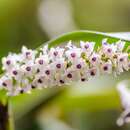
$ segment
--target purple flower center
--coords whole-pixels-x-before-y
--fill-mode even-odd
[[[61,64],[57,64],[56,66],[59,70],[61,68]]]
[[[50,71],[48,70],[45,71],[46,75],[50,75]]]
[[[93,57],[92,60],[93,61],[95,62],[96,61],[96,57]]]
[[[108,70],[108,66],[104,66],[103,68],[105,72],[106,71]]]
[[[93,71],[91,71],[90,74],[91,76],[95,76],[95,72]]]
[[[84,46],[87,50],[89,47],[89,45],[87,44]]]
[[[4,82],[1,84],[6,87],[8,85]]]
[[[58,53],[56,50],[53,54],[54,54],[55,57],[56,55],[57,57]]]
[[[38,79],[38,83],[42,84],[43,83],[42,79]]]
[[[82,78],[81,81],[83,82],[87,79],[84,78]]]
[[[107,42],[104,42],[103,45],[107,45]]]
[[[64,84],[64,81],[62,80],[59,81],[61,82],[59,83]]]
[[[72,74],[70,73],[68,74],[67,75],[68,78],[72,78]]]
[[[40,71],[40,69],[37,69],[37,73],[41,72]]]
[[[27,66],[29,67],[26,67],[27,72],[28,71],[31,71],[31,67]]]
[[[23,94],[24,92],[24,90],[20,90],[20,93]]]
[[[79,69],[81,69],[82,65],[81,67],[81,64],[78,64],[76,67]]]
[[[18,73],[15,69],[13,72],[14,75],[17,75]]]
[[[106,50],[110,53],[112,52],[112,49],[111,50],[110,48]]]
[[[33,85],[30,87],[33,89],[37,88]]]
[[[26,52],[26,56],[29,56],[30,54],[30,52]]]
[[[40,65],[43,65],[44,61],[42,60],[40,60],[38,61]]]
[[[71,53],[71,57],[74,58],[76,57],[76,54],[75,53]]]
[[[7,65],[10,65],[11,63],[10,59],[9,61],[8,59],[6,62]]]
[[[123,62],[125,60],[122,58],[120,58],[120,62]]]

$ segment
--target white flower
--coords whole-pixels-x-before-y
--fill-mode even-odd
[[[55,71],[54,68],[50,67],[52,66],[47,66],[44,70],[43,77],[45,74],[46,79],[48,79],[48,83],[51,84],[52,82],[50,81],[54,80]]]
[[[110,60],[106,62],[102,62],[101,65],[101,73],[111,74],[112,72],[112,62]]]
[[[122,52],[124,48],[125,44],[125,42],[120,40],[116,42],[117,50],[118,52]]]
[[[100,59],[101,61],[100,56],[100,55],[96,53],[93,53],[90,57],[90,62],[92,65],[93,66],[98,67],[100,63]]]
[[[85,70],[88,66],[84,59],[80,58],[75,62],[73,62],[71,67],[76,71],[83,72],[81,71]]]
[[[33,86],[36,88],[41,89],[47,85],[46,82],[47,84],[47,80],[45,80],[45,76],[37,75],[36,75],[32,83],[32,87]]]
[[[81,57],[81,49],[79,48],[72,48],[68,50],[65,52],[66,58],[67,56],[68,61],[74,62],[79,58]]]
[[[102,46],[107,45],[108,44],[107,40],[109,39],[105,38],[102,40]]]
[[[35,64],[30,62],[30,63],[25,64],[20,67],[21,71],[23,72],[25,77],[34,77],[32,76],[36,73],[37,69]]]
[[[128,61],[129,63],[128,58],[128,54],[126,53],[122,53],[124,54],[119,54],[117,58],[117,68],[119,73],[123,72],[123,70],[129,71],[127,70],[129,70],[129,66],[128,63],[129,65]]]
[[[125,109],[130,108],[130,91],[126,86],[127,81],[122,81],[124,82],[119,83],[117,88],[120,94],[120,99],[121,97],[122,104]]]
[[[86,53],[87,56],[89,57],[92,53],[94,49],[95,43],[96,42],[86,42],[80,41],[80,45],[82,49],[83,52]]]
[[[116,45],[114,44],[109,44],[105,42],[103,42],[101,49],[101,53],[102,53],[108,57],[110,58],[114,58],[113,57],[117,49]]]
[[[55,48],[51,48],[49,52],[49,56],[52,61],[56,60],[54,59],[62,58],[63,57],[64,49],[59,47]]]
[[[13,83],[14,82],[11,76],[4,75],[6,76],[1,77],[0,82],[0,86],[1,86],[5,87],[3,88],[7,90],[7,95],[10,96],[15,96],[19,94],[21,89],[21,87],[19,83],[21,81],[17,80],[14,80],[17,82]]]
[[[24,74],[22,70],[18,67],[13,67],[15,68],[12,68],[11,72],[10,70],[8,74],[16,80],[18,81],[22,79],[20,78],[22,78]]]
[[[65,75],[65,82],[68,84],[72,82],[75,82],[80,81],[81,77],[80,73],[77,71],[76,71],[72,68],[68,68],[66,71],[64,77]]]
[[[0,80],[0,86],[3,86],[3,88],[9,91],[11,90],[13,86],[13,82],[12,78],[6,75],[5,75],[1,77]]]
[[[87,73],[88,74],[88,78],[92,78],[96,76],[96,77],[99,76],[99,70],[95,67],[93,67],[89,69]]]
[[[34,50],[29,49],[24,46],[22,48],[21,60],[25,63],[31,61],[29,60],[34,61],[36,53],[36,51]]]
[[[38,73],[42,73],[46,67],[47,66],[48,66],[50,61],[48,55],[43,55],[41,53],[39,57],[35,59],[35,64],[34,62],[35,66],[35,70],[36,69]]]
[[[121,115],[118,119],[117,121],[117,125],[120,126],[122,126],[126,123],[130,123],[130,109],[126,109]]]
[[[121,126],[125,123],[130,123],[130,91],[127,87],[128,82],[126,81],[122,81],[124,82],[119,83],[117,87],[117,89],[119,92],[122,104],[122,105],[125,110],[124,111],[118,119],[117,122],[118,125]]]
[[[60,58],[58,59],[57,59],[50,64],[50,65],[54,70],[58,72],[62,72],[65,71],[66,66],[67,64],[64,58]]]
[[[14,55],[13,54],[9,54],[7,57],[3,57],[2,60],[2,65],[3,65],[2,69],[8,71],[10,71],[16,64],[16,60]]]

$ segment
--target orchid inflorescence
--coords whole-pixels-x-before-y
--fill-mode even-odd
[[[104,74],[113,74],[116,76],[124,71],[128,71],[130,69],[130,65],[129,54],[124,50],[125,42],[121,40],[115,43],[109,44],[106,39],[103,39],[100,47],[95,48],[95,42],[88,42],[80,41],[80,45],[79,47],[73,44],[70,40],[67,45],[62,47],[50,48],[46,45],[37,50],[27,49],[24,45],[22,48],[22,52],[19,54],[8,53],[10,54],[7,56],[2,59],[3,68],[2,66],[3,74],[0,79],[0,85],[2,89],[6,89],[9,96],[13,96],[17,95],[21,93],[29,93],[33,89],[38,88],[38,89],[57,86],[67,85],[75,81],[81,81],[83,82],[88,80],[93,77]]]

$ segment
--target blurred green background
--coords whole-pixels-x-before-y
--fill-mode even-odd
[[[0,58],[8,54],[8,52],[16,52],[20,51],[21,46],[25,45],[31,48],[35,48],[54,37],[63,33],[75,30],[93,30],[105,32],[130,32],[130,0],[0,0]],[[66,87],[57,88],[41,90],[36,90],[30,95],[26,94],[11,98],[12,100],[16,130],[126,130],[130,129],[130,125],[126,125],[122,127],[118,127],[116,124],[116,120],[119,116],[121,111],[121,107],[119,97],[115,87],[120,80],[126,79],[130,77],[130,73],[125,73],[116,79],[112,76],[102,76],[98,78],[92,80],[86,83],[74,83],[72,86]]]

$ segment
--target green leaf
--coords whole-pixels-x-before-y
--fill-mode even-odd
[[[130,46],[130,41],[124,39],[118,38],[114,36],[110,36],[109,34],[100,32],[88,31],[77,31],[73,32],[67,33],[57,37],[58,38],[55,38],[45,43],[46,44],[50,45],[49,46],[49,47],[53,47],[67,42],[71,40],[75,42],[79,42],[80,40],[89,41],[94,41],[96,42],[96,46],[100,46],[101,45],[101,41],[105,38],[108,38],[108,42],[112,43],[118,41],[118,40],[122,40],[126,42],[126,44],[125,48],[128,48],[126,47]]]

